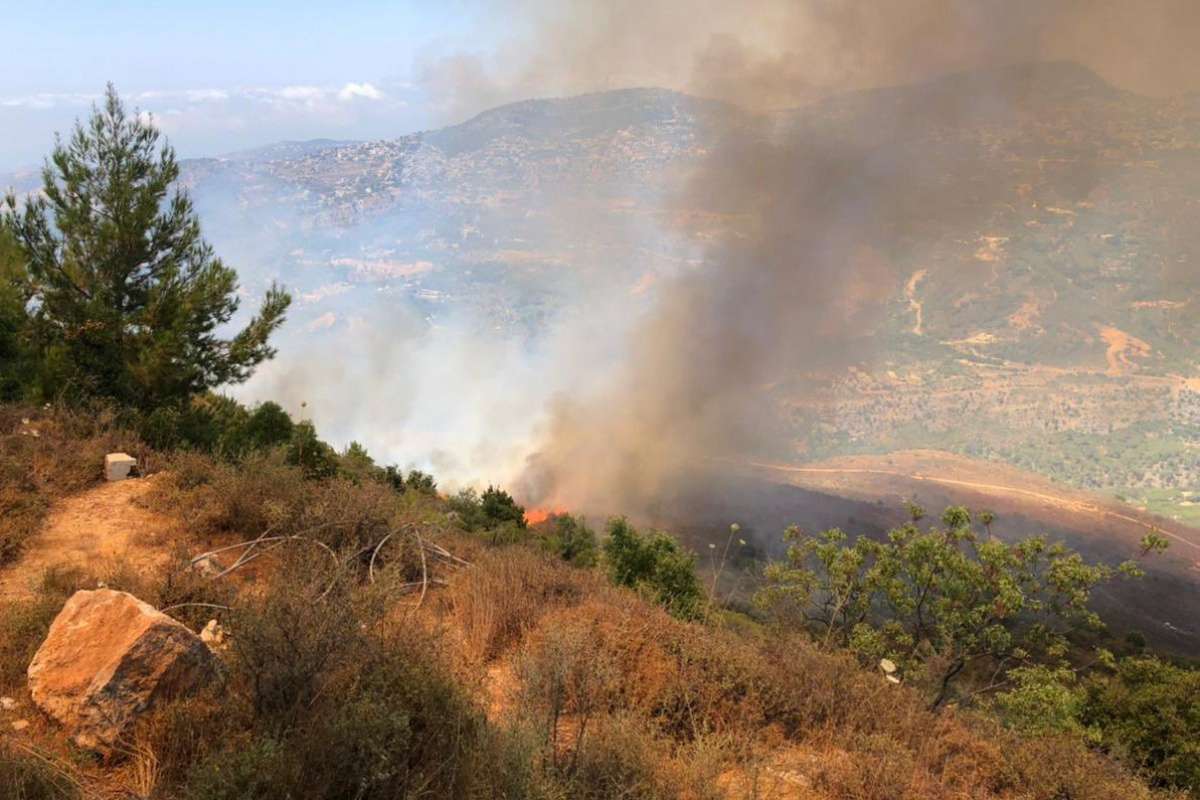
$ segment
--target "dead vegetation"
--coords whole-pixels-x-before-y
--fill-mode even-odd
[[[0,405],[0,567],[16,561],[30,536],[36,533],[54,501],[100,482],[103,476],[101,466],[105,454],[121,448],[135,454],[143,452],[137,437],[117,425],[114,415],[108,412],[46,410],[29,407]]]
[[[177,800],[388,798],[769,798],[860,800],[995,798],[1098,800],[1163,797],[1071,737],[1024,738],[982,717],[952,709],[934,715],[916,693],[864,670],[850,657],[818,650],[801,636],[780,634],[743,618],[717,614],[709,622],[681,621],[636,592],[612,586],[599,570],[574,567],[526,543],[496,545],[461,531],[436,495],[394,492],[382,484],[345,478],[311,480],[269,452],[237,467],[194,454],[170,455],[145,504],[184,523],[180,545],[154,574],[50,574],[38,595],[0,606],[0,690],[24,704],[23,671],[54,615],[73,588],[100,580],[133,592],[197,629],[215,616],[230,633],[223,682],[197,697],[162,706],[144,719],[119,756],[104,764],[89,761],[44,725],[8,738],[0,749],[0,794],[19,798],[132,797]],[[258,556],[220,578],[191,568],[195,555],[240,543],[216,556],[227,569],[255,542]],[[270,537],[302,537],[321,545],[268,548]]]

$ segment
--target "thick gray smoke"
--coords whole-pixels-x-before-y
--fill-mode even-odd
[[[1014,188],[972,132],[979,118],[1034,119],[1051,109],[1028,107],[1042,76],[1037,68],[995,69],[1047,59],[1077,60],[1119,86],[1152,95],[1198,88],[1200,52],[1190,40],[1200,21],[1200,4],[1185,0],[906,0],[858,4],[839,0],[605,0],[525,0],[512,3],[508,15],[526,25],[510,46],[496,53],[430,57],[424,64],[425,83],[450,116],[459,117],[511,99],[654,84],[726,101],[748,110],[723,130],[683,189],[664,198],[662,219],[682,220],[671,234],[691,237],[697,261],[655,288],[655,305],[635,312],[627,292],[592,288],[578,315],[560,320],[537,350],[473,335],[470,321],[443,320],[432,331],[393,325],[374,333],[349,331],[310,365],[274,364],[265,378],[279,394],[311,400],[323,430],[336,439],[356,434],[386,455],[399,452],[455,481],[504,480],[528,503],[637,513],[675,476],[724,459],[790,454],[793,446],[769,389],[783,381],[801,392],[808,378],[872,359],[872,335],[904,280],[896,264],[918,260],[949,230],[971,235]],[[989,77],[937,81],[904,106],[884,106],[879,96],[834,94],[913,82],[974,68]],[[1086,151],[1072,164],[1069,184],[1082,197],[1098,178],[1095,160]],[[852,131],[829,122],[856,101],[873,108],[870,124]],[[371,391],[349,396],[352,386],[371,386]],[[347,361],[338,348],[359,354]]]
[[[868,337],[903,280],[892,264],[920,257],[947,230],[971,231],[1013,189],[963,131],[982,117],[1018,118],[1048,111],[1026,107],[1041,77],[1037,68],[987,72],[989,78],[944,81],[904,108],[880,109],[876,126],[855,132],[823,125],[818,114],[766,115],[724,133],[682,195],[671,200],[676,209],[710,221],[703,266],[659,290],[660,306],[631,333],[629,355],[597,396],[568,398],[556,411],[518,489],[539,504],[639,511],[669,484],[703,464],[755,454],[790,454],[791,446],[767,387],[869,359]],[[738,5],[734,21],[726,3],[702,10],[653,4],[648,21],[634,2],[559,18],[549,41],[571,44],[535,61],[535,68],[581,78],[626,54],[633,41],[670,40],[681,20],[725,23],[692,52],[688,89],[762,111],[812,99],[838,88],[895,84],[957,69],[993,67],[1073,54],[1108,72],[1145,80],[1145,69],[1130,69],[1130,35],[1159,33],[1198,16],[1195,6],[1175,3],[1144,5],[1133,18],[1121,3],[912,1],[882,4],[762,2]],[[1072,184],[1082,197],[1096,178],[1093,159],[1085,152],[1072,167]],[[588,27],[580,40],[561,28],[576,20]],[[1129,25],[1115,47],[1112,25]]]

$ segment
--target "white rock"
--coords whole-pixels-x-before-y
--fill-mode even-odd
[[[885,674],[891,675],[897,671],[897,666],[891,659],[883,658],[879,664],[880,668]]]
[[[195,558],[190,565],[191,570],[202,576],[212,578],[220,574],[224,571],[224,566],[216,557],[210,554],[204,554]]]
[[[111,453],[105,456],[105,476],[107,481],[117,481],[126,479],[131,471],[137,464],[136,459],[125,453]]]
[[[8,712],[16,708],[16,702],[13,698],[5,696],[6,697],[0,697],[0,708]]]
[[[225,642],[226,634],[224,629],[216,619],[211,619],[205,626],[199,635],[200,639],[214,650],[221,649],[221,645]]]
[[[19,732],[24,730],[29,727],[29,721],[22,719],[12,721],[11,726],[14,731]]]

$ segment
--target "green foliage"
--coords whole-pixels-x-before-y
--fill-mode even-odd
[[[1200,791],[1200,672],[1171,665],[1153,657],[1139,656],[1120,660],[1113,675],[1093,678],[1087,687],[1080,718],[1082,723],[1094,731],[1102,747],[1147,776],[1154,785]]]
[[[25,264],[14,237],[5,225],[0,224],[0,401],[14,401],[22,398],[26,392],[26,385],[30,378],[30,362],[28,348],[29,315],[28,306],[32,290]]]
[[[217,258],[203,237],[189,196],[175,185],[180,171],[172,147],[160,143],[157,128],[137,115],[130,116],[110,84],[103,105],[65,141],[58,141],[43,171],[43,194],[21,205],[10,194],[2,222],[16,240],[27,269],[27,279],[16,295],[33,314],[26,324],[30,350],[38,359],[37,386],[42,396],[101,396],[127,406],[153,410],[163,405],[180,406],[189,398],[215,386],[245,381],[257,365],[275,354],[267,341],[283,320],[291,298],[277,286],[268,289],[259,314],[229,340],[216,334],[238,311],[236,273]],[[6,318],[15,310],[10,277],[2,302]]]
[[[436,494],[437,485],[433,475],[412,468],[409,472],[405,481],[405,485],[406,489],[430,495]]]
[[[294,425],[287,453],[287,463],[300,467],[307,478],[318,479],[332,477],[338,473],[339,465],[339,456],[332,447],[318,438],[315,428],[311,422],[303,421]]]
[[[267,401],[257,406],[250,414],[246,422],[243,436],[246,450],[265,450],[288,443],[293,435],[294,425],[290,417],[284,409],[276,403]]]
[[[524,510],[506,491],[490,485],[481,496],[473,488],[461,491],[449,500],[450,509],[457,514],[460,524],[468,531],[489,533],[493,544],[519,541],[525,538],[527,526],[524,517]]]
[[[357,481],[371,478],[379,471],[365,447],[356,441],[352,441],[341,455],[339,461],[339,472]]]
[[[410,470],[406,477],[402,470],[394,465],[388,465],[382,472],[381,479],[396,491],[402,493],[406,491],[412,491],[428,495],[436,495],[437,484],[433,476],[422,471],[414,469]]]
[[[808,537],[793,527],[785,536],[791,542],[785,560],[767,565],[765,587],[757,596],[758,603],[784,620],[808,628],[824,645],[850,647],[868,661],[886,657],[899,664],[902,673],[915,676],[922,668],[929,673],[931,701],[935,708],[949,698],[952,683],[969,667],[1004,669],[1014,665],[1059,662],[1067,652],[1066,634],[1075,627],[1101,628],[1101,621],[1087,606],[1092,589],[1118,574],[1111,566],[1085,563],[1079,554],[1037,536],[1010,544],[991,538],[981,540],[972,529],[970,514],[962,507],[950,507],[942,514],[942,526],[921,531],[915,521],[891,531],[883,542],[859,536],[851,545],[839,529]],[[1122,564],[1121,573],[1136,574],[1135,564]]]
[[[692,618],[698,615],[703,599],[703,592],[695,572],[695,556],[681,548],[677,541],[667,534],[655,530],[642,535],[624,518],[615,518],[609,521],[608,534],[603,546],[604,557],[610,577],[616,584],[646,591],[674,615],[684,618]]]
[[[489,485],[482,495],[480,507],[484,517],[487,521],[486,527],[491,528],[506,524],[511,524],[523,529],[526,525],[524,517],[524,508],[516,503],[512,496],[503,490]]]
[[[1069,668],[1035,665],[1014,668],[1006,675],[1012,687],[995,695],[996,707],[1005,722],[1023,733],[1036,736],[1068,733],[1085,734],[1079,719],[1083,704],[1083,690],[1078,684],[1075,672]]]
[[[196,396],[183,408],[163,405],[140,416],[137,426],[142,439],[158,450],[191,449],[220,455],[232,461],[239,461],[252,453],[271,449],[291,441],[294,425],[286,412],[276,403],[266,402],[250,411],[231,398],[210,393]]]
[[[581,567],[590,567],[596,565],[598,558],[597,534],[586,524],[585,519],[567,514],[554,515],[552,522],[553,526],[551,533],[543,540],[546,549],[568,562]]]

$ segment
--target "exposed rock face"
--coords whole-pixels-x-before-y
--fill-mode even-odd
[[[159,700],[192,692],[216,675],[216,661],[206,645],[184,626],[127,593],[104,589],[78,592],[70,598],[52,624],[48,634],[27,670],[31,698],[41,709],[65,726],[83,748],[110,750],[139,714]]]

